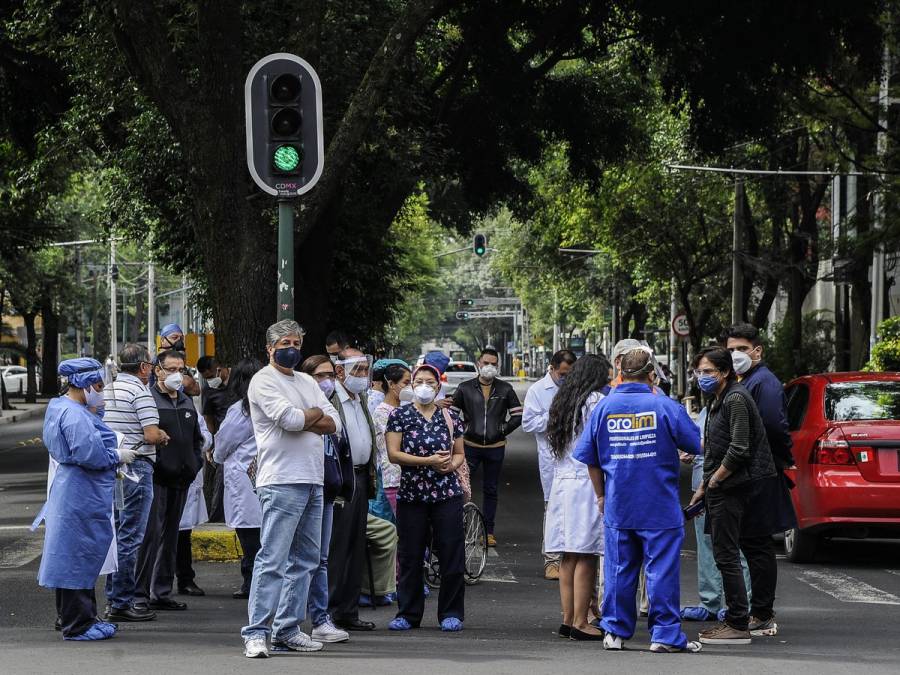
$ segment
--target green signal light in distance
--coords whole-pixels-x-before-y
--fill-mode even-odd
[[[296,169],[300,163],[300,155],[295,147],[288,145],[282,145],[275,150],[273,158],[274,166],[281,171],[292,171]]]

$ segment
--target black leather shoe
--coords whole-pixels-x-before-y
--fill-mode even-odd
[[[150,621],[156,619],[156,613],[146,608],[138,607],[128,607],[124,608],[110,608],[107,612],[106,617],[107,621],[118,621],[133,622]]]
[[[567,639],[571,637],[571,633],[572,627],[564,624],[560,624],[558,631],[558,637]]]
[[[584,632],[572,627],[570,633],[571,639],[577,641],[602,641],[605,637],[603,633],[599,634],[593,634]]]
[[[178,611],[187,610],[187,604],[170,599],[161,599],[163,600],[150,601],[149,608],[153,610]]]
[[[349,631],[372,631],[376,628],[374,622],[364,621],[357,618],[355,619],[336,621],[334,622],[336,626]]]
[[[249,592],[242,590],[238,590],[233,593],[232,596],[235,599],[248,599],[249,597]]]
[[[178,595],[199,596],[205,596],[205,592],[195,584],[192,582],[178,588]]]

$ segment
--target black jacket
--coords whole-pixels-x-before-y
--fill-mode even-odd
[[[775,465],[763,423],[754,400],[745,387],[736,382],[731,382],[717,399],[711,404],[704,436],[704,458],[703,475],[705,484],[721,464],[732,472],[721,484],[722,488],[728,488],[775,475]]]
[[[760,363],[749,371],[742,379],[741,383],[753,397],[761,416],[772,453],[778,468],[782,470],[793,465],[792,444],[786,412],[786,401],[783,386],[778,379],[764,363]]]
[[[464,441],[484,446],[493,445],[505,440],[508,435],[521,425],[523,408],[512,386],[507,382],[496,378],[492,381],[489,397],[485,400],[480,379],[476,377],[459,384],[453,396],[453,406],[461,411],[465,424]]]
[[[170,439],[166,445],[157,446],[157,455],[154,467],[154,482],[165,487],[187,489],[202,466],[202,449],[204,441],[198,421],[198,415],[192,400],[181,391],[175,400],[163,393],[154,385],[151,389],[159,414],[160,422],[159,427],[169,435]]]

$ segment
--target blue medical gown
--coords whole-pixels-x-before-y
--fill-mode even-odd
[[[50,402],[44,419],[43,440],[51,456],[60,464],[51,486],[45,510],[45,541],[38,577],[40,586],[52,588],[81,589],[93,588],[104,562],[114,536],[111,520],[117,464],[116,439],[114,432],[84,406],[66,397],[59,397]]]

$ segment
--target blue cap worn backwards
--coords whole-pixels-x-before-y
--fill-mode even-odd
[[[103,367],[96,359],[86,357],[65,360],[58,365],[58,374],[67,378],[70,385],[74,387],[83,389],[95,383],[102,381]]]

